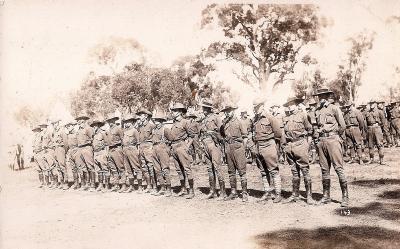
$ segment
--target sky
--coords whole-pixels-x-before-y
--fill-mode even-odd
[[[20,105],[28,105],[37,108],[50,109],[51,114],[67,112],[68,106],[68,97],[71,91],[76,90],[89,72],[100,70],[90,59],[89,52],[96,44],[109,41],[110,37],[125,39],[134,39],[143,45],[149,53],[153,65],[169,66],[173,60],[181,56],[195,54],[212,41],[222,37],[221,33],[211,30],[200,30],[201,11],[208,3],[228,1],[174,0],[154,1],[76,0],[63,1],[59,0],[5,0],[0,9],[0,72],[1,76],[0,107],[2,121],[1,130],[2,134],[10,135],[15,126],[11,115]],[[400,16],[400,1],[394,0],[355,0],[351,1],[307,1],[319,4],[321,13],[333,23],[325,31],[321,46],[315,46],[313,50],[321,64],[321,68],[326,75],[333,77],[337,67],[345,55],[349,45],[346,38],[366,29],[377,32],[374,46],[367,60],[368,67],[363,77],[363,84],[360,90],[360,102],[379,96],[386,89],[386,85],[393,84],[393,65],[399,65],[400,23],[386,23],[387,17],[394,15]],[[240,99],[239,103],[248,109],[251,100],[257,93],[237,80],[229,65],[219,65],[219,70],[214,77],[229,84]],[[274,102],[284,101],[291,93],[290,83],[281,87],[270,99]]]

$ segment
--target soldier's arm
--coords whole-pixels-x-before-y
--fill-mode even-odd
[[[338,123],[339,129],[339,133],[342,134],[345,130],[346,126],[342,112],[337,107],[333,109],[334,111],[334,115]]]
[[[312,127],[311,123],[308,118],[308,115],[306,114],[301,115],[303,116],[303,124],[306,130],[308,135],[311,136],[312,134]]]
[[[280,123],[279,122],[277,118],[269,114],[268,113],[267,117],[269,121],[271,124],[272,130],[274,134],[274,137],[277,138],[280,136],[282,136],[281,131],[282,128]]]
[[[360,111],[359,111],[356,112],[356,117],[359,123],[360,128],[362,132],[365,132],[367,129],[366,123],[365,119],[363,115]]]

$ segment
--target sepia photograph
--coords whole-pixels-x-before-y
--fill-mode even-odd
[[[315,249],[400,249],[400,0],[267,0],[261,1],[209,0],[0,0],[0,249]]]

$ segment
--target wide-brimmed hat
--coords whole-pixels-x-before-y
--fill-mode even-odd
[[[316,96],[324,94],[333,94],[333,91],[332,91],[327,88],[319,88],[321,89],[317,89],[315,93],[314,92],[313,96]]]
[[[75,120],[86,120],[90,119],[88,115],[85,113],[80,113],[76,116]]]
[[[183,104],[178,102],[179,103],[176,103],[169,109],[174,110],[179,110],[184,112],[188,110],[187,109]]]
[[[97,118],[94,118],[91,122],[90,126],[97,126],[95,125],[100,126],[104,125],[105,122],[104,121]]]
[[[48,124],[45,122],[43,122],[39,124],[39,127],[43,128],[48,127]]]
[[[186,113],[186,117],[198,118],[198,114],[194,111],[192,111],[194,110],[190,111]]]
[[[152,111],[151,113],[148,109],[144,108],[139,109],[136,113],[136,115],[145,114],[152,116]]]
[[[64,126],[66,127],[70,125],[75,125],[77,123],[76,120],[72,119],[68,121],[67,120]]]
[[[219,111],[221,112],[225,112],[237,109],[238,108],[237,105],[233,104],[227,104]]]
[[[152,119],[157,120],[162,120],[166,121],[167,119],[167,114],[166,116],[165,112],[161,111],[157,111],[152,117]]]
[[[32,126],[32,131],[36,132],[37,131],[41,131],[41,127],[39,125],[36,125]]]
[[[119,118],[116,114],[112,113],[111,114],[110,113],[104,121],[107,122],[118,120]]]
[[[55,119],[50,122],[53,124],[57,123],[61,121],[61,119]]]
[[[203,99],[199,104],[199,106],[209,108],[213,108],[213,105],[211,101],[206,99]]]
[[[367,103],[370,104],[378,103],[379,102],[375,100],[371,100]]]
[[[297,105],[298,104],[303,102],[304,100],[304,99],[296,97],[289,97],[287,101],[285,101],[287,102],[282,105],[285,107],[287,107],[293,104]]]
[[[255,98],[253,101],[253,108],[257,108],[260,107],[260,106],[265,104],[265,99],[258,97],[260,98]]]
[[[317,105],[317,103],[314,99],[310,99],[307,104],[310,106]]]
[[[135,121],[139,119],[139,117],[138,116],[134,114],[129,113],[124,115],[122,120],[124,121],[122,122],[126,122]]]

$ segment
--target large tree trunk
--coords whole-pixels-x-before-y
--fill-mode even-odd
[[[265,61],[263,60],[260,64],[258,72],[259,74],[259,86],[262,93],[267,93],[268,89],[268,79],[270,74],[270,70]]]

